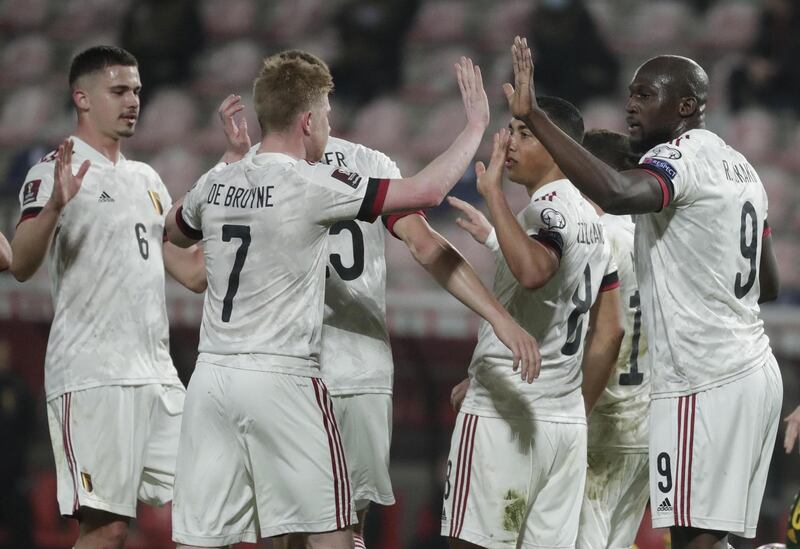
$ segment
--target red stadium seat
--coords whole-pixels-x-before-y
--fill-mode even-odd
[[[466,37],[466,27],[467,11],[464,2],[456,0],[436,0],[423,3],[418,12],[414,23],[409,33],[409,39],[414,42],[426,44],[452,42],[462,40]]]
[[[65,549],[70,547],[78,535],[78,527],[77,522],[71,519],[66,519],[60,516],[56,495],[57,491],[57,484],[54,470],[42,470],[32,475],[33,485],[30,492],[34,529],[34,538],[39,549]]]

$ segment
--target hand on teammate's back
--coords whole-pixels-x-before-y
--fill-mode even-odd
[[[61,211],[66,205],[77,193],[82,185],[83,179],[89,168],[91,163],[88,159],[84,161],[76,174],[72,174],[72,160],[73,144],[72,140],[67,139],[58,148],[55,160],[54,177],[54,185],[52,194],[49,200],[51,204],[56,211]]]
[[[484,215],[469,203],[453,196],[447,198],[449,204],[467,216],[456,218],[456,224],[471,235],[475,240],[481,244],[485,244],[488,237],[492,230],[492,226]]]
[[[539,376],[541,365],[541,357],[538,342],[514,320],[510,314],[506,313],[500,320],[493,323],[492,327],[496,336],[513,354],[513,371],[520,370],[521,380],[531,383]]]
[[[462,381],[453,387],[451,391],[450,400],[451,405],[457,413],[460,409],[461,405],[467,393],[469,386],[469,378]]]
[[[490,114],[487,95],[484,90],[481,73],[479,66],[473,64],[472,59],[465,57],[461,57],[459,63],[455,64],[457,78],[466,113],[468,123],[481,127],[484,129],[489,125]]]
[[[505,163],[510,137],[509,131],[504,128],[494,135],[493,144],[493,149],[488,168],[480,161],[476,162],[475,169],[477,177],[477,189],[482,196],[486,196],[488,192],[500,191],[502,187],[503,168]]]
[[[511,49],[514,75],[514,85],[507,83],[503,84],[503,90],[507,99],[512,116],[518,119],[523,120],[539,107],[536,102],[535,89],[533,79],[533,65],[531,52],[527,44],[527,39],[516,36]]]
[[[786,423],[786,428],[784,442],[784,447],[786,454],[791,453],[797,440],[800,435],[800,406],[798,406],[791,414],[784,419]]]
[[[251,141],[247,129],[247,125],[246,118],[242,115],[238,123],[235,118],[235,115],[241,112],[244,108],[239,95],[231,94],[225,98],[218,109],[218,115],[223,125],[224,131],[227,141],[227,148],[222,160],[227,163],[236,162],[245,156],[251,147]]]

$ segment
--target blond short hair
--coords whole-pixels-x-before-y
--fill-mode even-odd
[[[296,50],[291,50],[273,55],[264,59],[260,73],[254,82],[253,93],[255,110],[263,134],[288,129],[298,114],[310,110],[333,90],[333,81],[329,68],[321,59],[309,53]]]

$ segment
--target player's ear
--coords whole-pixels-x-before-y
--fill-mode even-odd
[[[89,110],[89,105],[90,103],[87,92],[81,87],[77,86],[72,88],[72,95],[73,103],[79,112],[84,112]]]
[[[311,135],[311,124],[313,115],[312,111],[304,111],[300,116],[300,121],[304,136],[308,136]]]
[[[698,98],[691,96],[681,98],[679,106],[679,113],[681,117],[688,117],[693,116],[696,112],[698,108]]]

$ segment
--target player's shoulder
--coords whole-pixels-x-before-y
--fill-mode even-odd
[[[54,150],[41,158],[37,163],[30,167],[26,175],[25,180],[27,182],[36,179],[48,179],[52,180],[54,178],[55,156],[56,151]]]
[[[346,163],[346,167],[353,171],[371,175],[387,167],[395,165],[391,158],[384,153],[361,144],[353,142],[340,138],[331,136],[325,153],[341,153]]]
[[[161,182],[161,177],[153,167],[147,163],[142,161],[127,159],[126,157],[124,166],[127,171],[143,176],[151,180]]]

